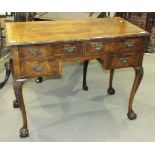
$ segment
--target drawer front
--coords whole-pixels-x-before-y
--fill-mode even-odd
[[[59,76],[60,74],[61,76],[61,68],[59,60],[49,60],[45,61],[30,61],[20,62],[21,76],[25,77],[30,76],[28,77],[42,75],[47,75],[51,74]]]
[[[108,62],[107,60],[108,66],[108,68],[117,68],[135,66],[140,65],[142,64],[143,54],[144,53],[125,53],[123,54],[110,54],[108,57]]]
[[[77,57],[83,55],[83,50],[82,43],[69,43],[67,44],[66,42],[65,44],[55,45],[54,46],[55,52],[54,52],[56,56],[62,55],[62,57]]]
[[[20,59],[33,59],[42,58],[40,57],[48,58],[54,56],[66,57],[70,57],[79,56],[83,54],[83,52],[82,43],[64,43],[66,44],[62,43],[64,44],[59,44],[43,45],[39,45],[23,47],[19,47],[19,53]]]
[[[33,45],[35,46],[31,46],[19,47],[19,57],[25,59],[29,59],[30,57],[30,59],[41,57],[48,57],[53,55],[53,51],[51,50],[51,46],[49,45],[41,45],[43,46],[39,45]]]
[[[69,43],[53,44],[51,45],[50,48],[51,53],[55,56],[66,57],[72,57],[82,55],[83,53],[82,43],[78,43],[78,42],[76,43]]]
[[[141,39],[137,39],[137,38],[135,39],[131,38],[133,39],[119,40],[115,40],[106,44],[105,47],[106,54],[107,53],[114,53],[127,52],[142,51],[144,49],[144,45],[145,45],[143,40]]]
[[[102,55],[104,52],[104,44],[102,42],[92,41],[93,42],[89,42],[85,43],[85,55]]]

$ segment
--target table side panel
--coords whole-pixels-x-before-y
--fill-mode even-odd
[[[14,74],[15,78],[18,78],[16,79],[20,78],[21,72],[20,65],[19,61],[20,62],[19,58],[21,58],[19,56],[18,47],[16,46],[12,47],[11,48],[13,62]]]

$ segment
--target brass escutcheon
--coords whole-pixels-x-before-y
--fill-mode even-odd
[[[134,46],[134,42],[130,42],[126,41],[125,44],[126,45],[129,47],[133,47]]]
[[[70,53],[71,53],[77,48],[74,46],[67,46],[63,49],[66,51]]]
[[[96,49],[98,51],[100,51],[103,47],[104,46],[100,43],[94,43],[96,44],[92,44],[92,47]]]
[[[45,68],[44,67],[43,65],[40,65],[32,67],[32,70],[37,71],[41,71]]]
[[[29,48],[28,53],[34,56],[38,56],[40,54],[39,49],[35,48],[34,49],[30,49]]]
[[[128,57],[121,57],[120,60],[121,61],[125,63],[127,63],[129,59]]]

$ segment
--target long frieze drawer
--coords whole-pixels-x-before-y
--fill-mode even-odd
[[[24,59],[43,57],[48,57],[53,55],[53,51],[51,50],[51,46],[49,45],[43,45],[45,46],[41,45],[32,45],[30,46],[25,46],[19,47],[18,52],[19,50],[19,57]]]
[[[104,46],[105,47],[103,43],[101,42],[96,41],[93,41],[85,43],[85,54],[88,55],[93,55],[91,54],[95,55],[98,55],[103,54],[104,50]]]
[[[120,39],[116,40],[114,40],[110,42],[105,45],[105,49],[106,53],[112,53],[110,52],[114,53],[127,52],[131,51],[129,52],[134,51],[142,51],[144,48],[144,40],[142,39],[131,38],[129,39],[118,40]]]
[[[49,60],[47,61],[26,61],[20,62],[21,76],[26,77],[36,76],[41,75],[49,75],[49,74],[53,75],[57,75],[57,76],[61,75],[61,68],[59,60]]]
[[[143,53],[126,53],[122,54],[110,54],[108,57],[108,61],[107,59],[108,66],[105,68],[109,67],[107,68],[114,68],[127,67],[141,65],[143,56]]]
[[[78,43],[68,43],[58,44],[42,45],[27,46],[19,47],[19,55],[20,59],[34,59],[42,57],[48,58],[52,56],[56,56],[69,57],[79,56],[83,54],[83,51],[82,44],[77,42]]]

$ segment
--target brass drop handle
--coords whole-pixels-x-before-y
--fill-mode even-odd
[[[134,42],[131,42],[127,41],[126,40],[125,45],[129,47],[133,47],[134,46]]]
[[[100,51],[102,49],[103,45],[98,43],[94,44],[92,44],[92,47],[96,49],[98,51]]]
[[[45,68],[44,67],[43,65],[40,65],[32,67],[32,70],[37,71],[41,71]]]
[[[129,59],[128,57],[121,57],[120,60],[121,61],[125,63],[127,63]]]
[[[28,53],[34,56],[38,56],[40,53],[39,49],[35,48],[37,49],[33,48],[35,49],[30,49],[29,48]]]
[[[67,52],[71,53],[77,48],[74,46],[67,46],[63,49]]]

